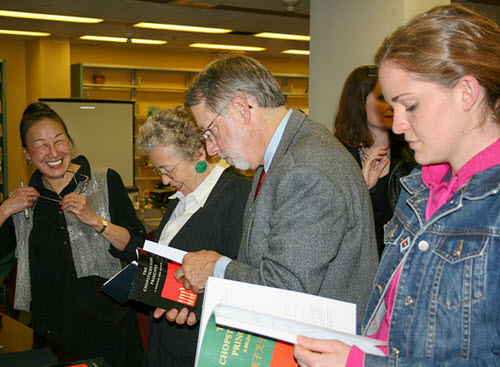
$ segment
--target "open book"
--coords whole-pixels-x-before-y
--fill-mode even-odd
[[[298,292],[222,279],[210,277],[207,283],[204,297],[195,365],[199,367],[210,367],[222,365],[239,366],[248,366],[255,362],[262,366],[275,366],[294,365],[293,348],[297,335],[302,335],[325,339],[338,339],[349,345],[355,345],[367,353],[383,355],[377,345],[384,345],[382,341],[356,335],[356,305],[354,304]]]

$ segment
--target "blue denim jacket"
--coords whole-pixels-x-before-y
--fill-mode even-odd
[[[475,175],[444,205],[426,223],[425,212],[429,191],[422,182],[419,170],[402,179],[403,188],[392,219],[385,227],[385,240],[386,246],[368,303],[362,328],[364,335],[375,334],[386,311],[384,296],[388,285],[398,267],[402,265],[390,323],[389,335],[388,358],[366,355],[364,366],[500,366],[500,166],[496,166]]]

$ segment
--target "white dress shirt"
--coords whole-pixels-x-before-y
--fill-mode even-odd
[[[169,197],[168,199],[172,200],[178,198],[179,202],[173,212],[169,220],[162,231],[159,241],[160,244],[168,246],[171,241],[196,211],[203,207],[211,192],[223,172],[228,166],[226,162],[221,160],[214,168],[210,174],[206,178],[197,188],[186,196],[180,191]]]

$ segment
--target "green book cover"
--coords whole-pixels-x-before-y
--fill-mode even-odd
[[[204,367],[226,366],[237,367],[279,367],[298,366],[293,355],[293,345],[288,343],[279,341],[258,335],[216,325],[214,314],[209,319],[203,339],[200,352],[197,367]]]

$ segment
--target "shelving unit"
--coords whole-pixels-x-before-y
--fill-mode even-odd
[[[6,114],[6,95],[5,60],[0,60],[0,129],[0,198],[0,202],[8,196],[8,188],[7,155],[7,137]]]
[[[134,135],[135,137],[139,127],[145,122],[151,110],[155,108],[165,108],[184,104],[184,96],[189,84],[201,69],[162,68],[122,65],[115,65],[81,63],[71,65],[71,97],[76,98],[126,100],[135,101],[135,112]],[[295,74],[275,73],[274,75],[282,88],[287,99],[287,105],[307,112],[308,106],[308,74]],[[151,172],[153,168],[148,159],[140,156],[135,156],[135,180],[142,196],[143,191],[152,189],[162,180]]]

